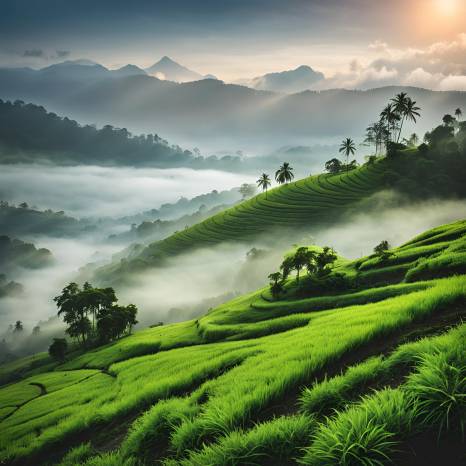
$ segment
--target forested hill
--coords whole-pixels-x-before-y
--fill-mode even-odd
[[[240,162],[237,157],[210,158],[206,159],[176,145],[171,145],[157,134],[133,135],[125,128],[116,128],[108,124],[99,130],[93,125],[82,125],[71,119],[48,112],[44,107],[20,101],[11,102],[0,100],[0,163],[28,162],[42,160],[48,160],[61,164],[100,164],[109,165],[118,164],[134,166],[145,165],[159,167],[173,167],[186,166],[196,168],[215,168],[216,164],[227,169],[231,163]]]

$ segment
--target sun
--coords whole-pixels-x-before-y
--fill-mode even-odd
[[[433,0],[434,5],[437,12],[437,13],[441,14],[445,16],[453,16],[457,11],[458,4],[458,0]]]

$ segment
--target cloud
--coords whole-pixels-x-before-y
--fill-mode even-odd
[[[22,55],[23,57],[34,58],[45,58],[45,54],[43,50],[41,49],[31,49],[29,50],[25,50]]]
[[[464,75],[462,76],[449,76],[444,79],[440,82],[439,88],[442,90],[459,90],[466,91],[466,76]]]
[[[3,166],[0,172],[0,199],[8,200],[15,203],[25,201],[43,208],[51,208],[55,210],[63,210],[71,215],[80,217],[119,216],[132,214],[151,208],[156,208],[167,202],[176,202],[182,195],[189,198],[215,189],[219,191],[232,188],[244,182],[255,182],[255,177],[212,170],[195,170],[182,168],[170,169],[86,166],[59,167],[20,164]]]
[[[349,71],[337,73],[324,81],[317,84],[315,88],[333,88],[337,87],[366,89],[386,85],[405,85],[429,88],[436,90],[466,90],[466,33],[461,33],[453,41],[442,41],[434,43],[422,49],[416,48],[399,49],[390,47],[387,43],[378,40],[368,45],[370,52],[376,54],[376,58],[364,66],[356,59],[351,60],[349,64]]]
[[[59,58],[65,58],[69,56],[70,55],[70,51],[64,50],[56,50],[56,57]]]

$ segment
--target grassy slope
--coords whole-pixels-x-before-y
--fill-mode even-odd
[[[97,272],[100,278],[112,277],[153,265],[162,258],[197,248],[213,246],[226,241],[237,242],[248,241],[276,229],[295,229],[299,227],[328,225],[333,222],[351,206],[374,193],[381,188],[385,160],[371,165],[365,165],[348,173],[336,175],[320,175],[307,178],[272,189],[267,194],[263,193],[210,217],[199,223],[172,235],[163,240],[153,243],[143,250],[137,259],[127,261],[102,268]]]
[[[297,296],[295,279],[288,280],[285,298],[274,303],[266,288],[221,305],[198,320],[144,330],[105,347],[79,355],[53,370],[45,356],[41,365],[28,371],[29,360],[9,366],[12,372],[22,370],[23,380],[0,389],[0,459],[9,464],[37,464],[50,463],[101,465],[133,465],[138,458],[143,464],[190,465],[296,464],[297,458],[307,464],[337,464],[356,441],[361,456],[381,451],[381,462],[407,449],[407,442],[441,424],[441,416],[429,417],[413,400],[424,400],[429,412],[442,413],[442,404],[433,402],[424,388],[459,373],[464,382],[450,383],[446,390],[464,390],[465,325],[457,327],[466,312],[466,220],[429,231],[395,250],[395,255],[384,264],[374,257],[339,263],[336,271],[357,279],[353,288],[340,293],[321,296],[318,291],[308,290],[309,297]],[[465,398],[447,397],[458,402],[451,410],[450,431],[457,427],[458,419],[453,414]],[[349,403],[373,389],[380,390],[349,407]],[[402,277],[390,273],[393,267],[402,267]],[[329,419],[324,418],[335,408],[340,410]],[[354,459],[343,464],[363,464]]]

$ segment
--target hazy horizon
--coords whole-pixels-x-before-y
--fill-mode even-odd
[[[195,6],[186,0],[176,5],[143,0],[130,5],[125,2],[97,2],[83,1],[78,4],[57,4],[51,0],[42,1],[41,8],[31,16],[32,0],[8,1],[4,2],[0,28],[0,66],[28,66],[39,67],[69,59],[87,58],[114,69],[130,63],[146,69],[165,55],[202,75],[212,74],[227,82],[249,79],[269,73],[293,69],[301,65],[308,65],[325,75],[325,79],[315,85],[316,89],[341,87],[348,88],[366,88],[390,84],[411,85],[441,90],[466,89],[466,31],[464,23],[466,4],[460,0],[396,0],[387,5],[366,0],[350,0],[346,2],[314,0],[292,0],[285,5],[277,0],[227,1],[219,5],[211,0]]]

